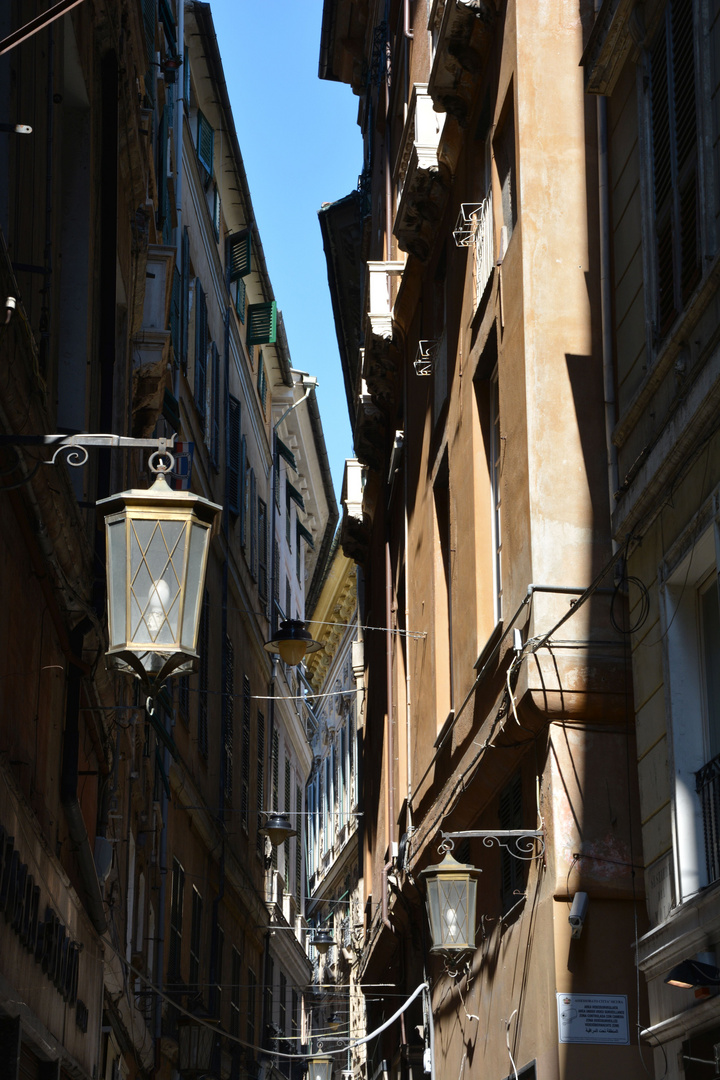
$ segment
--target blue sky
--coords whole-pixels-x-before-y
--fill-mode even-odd
[[[317,78],[323,0],[211,0],[211,9],[258,226],[276,299],[283,313],[293,365],[319,378],[318,401],[338,501],[345,458],[352,456],[352,441],[327,279],[327,271],[317,213],[322,203],[340,199],[356,187],[362,164],[362,143],[357,121],[358,100],[347,86]]]

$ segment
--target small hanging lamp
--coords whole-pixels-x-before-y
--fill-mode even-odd
[[[273,639],[264,645],[265,650],[272,653],[278,653],[283,661],[290,666],[297,666],[307,654],[315,652],[323,648],[322,643],[313,640],[310,634],[305,628],[305,624],[300,620],[287,619],[281,622],[278,630]]]

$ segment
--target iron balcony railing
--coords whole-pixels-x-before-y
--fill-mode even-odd
[[[701,802],[708,884],[720,879],[720,753],[701,768],[696,774],[696,789]]]

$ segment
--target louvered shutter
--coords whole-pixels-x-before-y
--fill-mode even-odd
[[[211,410],[210,453],[212,463],[215,469],[219,469],[220,425],[220,385],[219,362],[219,351],[214,341],[211,348],[211,360],[212,364],[211,377],[211,400],[210,404]]]
[[[189,289],[189,236],[187,227],[184,227],[182,237],[181,296],[180,327],[180,341],[179,350],[180,362],[183,372],[187,374],[188,344]]]
[[[226,634],[224,642],[225,658],[225,672],[223,702],[224,755],[224,789],[225,797],[228,802],[232,802],[233,786],[233,756],[234,734],[234,647],[231,638]]]
[[[263,713],[258,710],[257,717],[257,748],[256,771],[256,799],[257,823],[259,828],[263,822],[264,800],[264,748],[265,722]],[[257,832],[257,851],[262,854],[264,847],[264,834]]]
[[[248,829],[248,823],[250,792],[250,738],[251,716],[251,692],[249,678],[244,674],[243,681],[243,699],[242,764],[241,818],[241,823],[246,833]]]
[[[199,652],[198,721],[198,749],[202,756],[208,758],[208,703],[209,681],[209,592],[205,589],[201,610]]]
[[[286,754],[285,761],[284,790],[284,807],[286,815],[291,813],[291,767],[289,758]],[[290,893],[290,840],[288,837],[284,843],[284,887],[286,892]]]
[[[277,332],[277,310],[275,300],[267,302],[248,305],[247,342],[250,345],[272,344],[276,342]]]
[[[522,887],[523,873],[521,862],[516,858],[516,841],[509,842],[509,847],[501,849],[501,897],[504,912],[508,910],[519,900],[514,893]],[[499,820],[501,829],[515,829],[523,827],[522,814],[522,778],[519,772],[501,792],[499,803]]]
[[[252,237],[251,230],[247,229],[228,237],[226,245],[226,261],[229,283],[248,276],[252,269]]]
[[[246,288],[243,278],[239,277],[235,283],[235,297],[234,304],[236,313],[243,324],[245,322]]]
[[[267,508],[264,500],[258,499],[257,527],[258,531],[258,595],[262,601],[266,601],[268,593],[267,572]]]
[[[306,835],[306,831],[301,825],[302,819],[302,792],[301,787],[297,784],[295,796],[295,807],[297,826],[297,835],[295,838],[295,893],[298,912],[301,910],[301,891],[302,855],[301,836]]]
[[[204,422],[206,413],[207,346],[207,304],[205,295],[199,278],[197,277],[195,287],[196,316],[195,329],[195,373],[194,392],[196,404],[201,417]]]
[[[250,573],[253,581],[257,581],[257,516],[256,493],[256,484],[254,470],[250,469],[248,500],[250,509],[250,520],[249,524],[250,538]]]
[[[211,176],[213,172],[214,144],[214,131],[202,112],[198,109],[197,118],[197,156],[200,163]]]
[[[276,813],[279,809],[279,736],[276,728],[273,732],[272,745],[272,810]],[[277,846],[273,845],[272,852],[272,865],[274,870],[277,870],[278,862],[278,850]]]
[[[247,462],[247,449],[246,436],[242,436],[241,442],[240,459],[240,487],[239,491],[240,509],[240,543],[243,549],[246,547],[247,521],[248,517],[247,510],[247,493],[248,489]]]
[[[678,180],[679,251],[680,289],[682,305],[686,304],[701,275],[700,254],[696,100],[692,0],[674,0],[671,15]]]
[[[237,515],[240,511],[241,501],[240,479],[241,473],[241,436],[240,431],[241,409],[240,401],[230,394],[228,404],[227,457],[227,468],[228,476],[227,480],[228,502],[230,512]]]

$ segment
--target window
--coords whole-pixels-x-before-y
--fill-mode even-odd
[[[247,447],[246,436],[243,435],[241,439],[240,452],[240,464],[239,468],[240,476],[239,505],[240,503],[240,542],[243,549],[245,549],[246,544],[248,513],[248,489],[249,491],[247,468]]]
[[[250,520],[249,524],[250,536],[250,574],[255,582],[257,579],[257,512],[256,483],[254,470],[251,467],[250,472],[248,498],[250,509]]]
[[[491,511],[492,542],[493,550],[493,581],[495,604],[495,621],[499,622],[502,617],[502,547],[501,514],[501,443],[499,409],[499,391],[498,372],[496,367],[490,381],[490,415],[489,419],[490,453]]]
[[[261,349],[258,358],[258,395],[263,413],[268,399],[268,379],[266,375],[266,370],[264,370],[264,362],[262,358],[262,351]]]
[[[246,286],[243,278],[237,278],[232,287],[232,295],[234,303],[235,312],[242,323],[245,323],[246,295]]]
[[[227,471],[228,503],[230,512],[236,515],[240,513],[241,501],[241,451],[242,447],[241,438],[241,405],[239,400],[230,394],[228,400],[228,416],[226,462]]]
[[[263,822],[264,800],[264,770],[265,748],[265,725],[264,716],[258,709],[257,718],[257,746],[256,769],[256,797],[257,823],[258,829]],[[257,832],[257,849],[259,854],[264,853],[264,834]]]
[[[194,885],[192,891],[192,902],[190,948],[189,982],[193,992],[197,993],[200,988],[200,959],[202,940],[202,912],[203,904],[202,897]]]
[[[207,172],[212,175],[213,171],[214,147],[214,133],[213,129],[201,111],[198,109],[197,118],[197,154],[198,160]]]
[[[245,832],[248,833],[248,821],[250,794],[250,737],[251,715],[251,694],[249,677],[243,675],[243,717],[242,722],[243,726],[242,739],[242,779],[241,802],[241,824]]]
[[[291,815],[291,765],[289,757],[286,754],[285,759],[284,788],[284,810],[286,814]],[[288,837],[284,843],[284,887],[286,892],[290,894],[290,840]],[[298,819],[298,827],[301,821]]]
[[[213,188],[213,206],[212,211],[213,229],[216,241],[220,241],[221,215],[221,200],[219,191],[216,184]]]
[[[508,104],[493,143],[493,146],[500,196],[501,230],[499,260],[504,258],[517,221],[517,194],[516,171],[515,136],[513,90],[512,85],[508,92]]]
[[[664,334],[687,302],[701,275],[698,173],[698,138],[696,108],[693,9],[692,0],[669,0],[650,50],[650,133],[652,144],[652,182],[653,186],[656,276],[656,320],[659,333]]]
[[[219,1020],[222,1016],[223,959],[224,945],[224,932],[218,923],[216,929],[215,973],[214,983],[212,988],[213,998],[211,1009],[211,1014]]]
[[[183,373],[187,374],[188,351],[189,290],[190,276],[189,236],[188,228],[184,227],[182,236],[181,251],[181,285],[180,308],[180,330],[179,359]]]
[[[183,909],[184,891],[184,869],[177,859],[173,857],[171,891],[170,934],[168,966],[168,975],[170,979],[179,979],[180,971],[182,944]]]
[[[295,893],[297,906],[297,910],[301,912],[302,890],[302,854],[301,837],[303,833],[302,827],[299,823],[303,822],[302,811],[302,790],[300,786],[296,784],[295,801],[295,806],[296,820],[298,824],[297,829],[297,835],[294,840],[295,846]],[[312,830],[308,830],[309,834]]]
[[[676,883],[679,903],[720,877],[720,712],[718,693],[720,682],[717,659],[720,642],[720,613],[718,601],[718,551],[720,547],[719,523],[710,524],[697,538],[697,518],[688,528],[676,546],[684,552],[672,567],[672,556],[666,557],[671,568],[661,589],[661,613],[663,621],[673,762]]]
[[[515,855],[515,842],[511,841],[508,848],[501,848],[501,906],[504,913],[509,911],[520,899],[519,893],[524,892],[524,864]],[[501,829],[518,829],[524,827],[522,797],[522,778],[519,771],[500,794],[499,805],[499,821]]]
[[[256,1008],[257,986],[257,978],[255,973],[252,969],[248,968],[248,993],[247,1010],[246,1041],[253,1048],[256,1040]]]
[[[257,522],[258,578],[258,593],[261,600],[267,601],[268,593],[267,570],[267,507],[263,499],[257,498]]]
[[[186,727],[189,722],[190,692],[190,685],[189,676],[185,675],[179,677],[177,681],[178,689],[178,716]]]
[[[266,1025],[271,1025],[274,1021],[274,962],[272,957],[268,956],[266,969],[267,975],[267,980],[265,984],[265,992],[264,1013]]]
[[[299,1013],[299,997],[296,990],[291,989],[291,1003],[290,1026],[290,1038],[296,1043],[300,1036]]]
[[[195,363],[194,394],[196,406],[203,421],[203,429],[206,415],[208,329],[207,318],[207,302],[200,280],[196,277],[195,288],[195,303],[196,307],[195,320]]]
[[[230,1022],[230,1035],[237,1037],[240,1033],[240,994],[241,972],[241,961],[240,954],[237,949],[233,947],[231,957]]]
[[[278,1015],[278,1027],[282,1036],[286,1036],[287,1032],[287,980],[285,975],[281,972],[279,976],[279,992]]]
[[[211,411],[210,436],[210,454],[211,462],[216,471],[219,469],[220,427],[220,372],[219,351],[214,341],[211,346],[211,382],[210,401]]]
[[[224,687],[222,712],[223,716],[224,754],[224,789],[225,799],[230,803],[232,802],[233,788],[233,755],[234,733],[234,647],[231,638],[226,634],[224,644]]]
[[[205,590],[202,604],[199,634],[198,650],[199,654],[198,689],[198,750],[205,759],[208,755],[208,728],[209,682],[209,591]]]
[[[272,810],[276,813],[279,809],[279,732],[274,728],[272,739],[271,765],[272,799]],[[278,862],[278,850],[277,846],[273,845],[272,852],[272,865],[274,870],[277,870]]]

